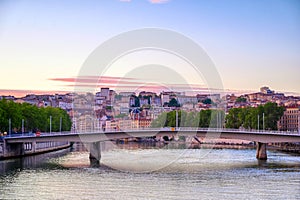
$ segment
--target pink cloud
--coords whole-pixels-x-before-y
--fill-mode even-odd
[[[97,84],[136,84],[140,84],[144,82],[137,81],[133,78],[119,77],[101,76],[100,77],[96,76],[80,76],[82,77],[73,78],[75,77],[67,78],[51,78],[47,80],[49,80],[58,82],[62,82],[75,83],[79,85],[83,84],[92,84],[90,85]]]
[[[64,85],[68,87],[72,87],[89,88],[94,88],[96,89],[103,88],[107,87],[117,91],[143,91],[143,90],[147,91],[158,92],[158,93],[162,91],[171,91],[176,90],[189,92],[193,92],[197,91],[202,92],[206,92],[210,90],[208,88],[198,87],[193,87],[189,85],[180,85],[182,86],[169,84],[163,85],[158,85],[150,83],[146,84],[142,83],[138,84],[116,84],[118,85],[111,84],[99,83],[95,85],[91,84],[81,83],[83,84],[74,85],[76,84],[72,84]]]
[[[171,84],[165,83],[159,84],[150,82],[146,82],[143,80],[132,78],[121,77],[99,76],[101,77],[95,76],[83,76],[76,78],[52,78],[48,80],[50,80],[62,83],[69,83],[63,86],[70,87],[95,88],[108,87],[117,90],[141,90],[142,87],[145,90],[152,90],[157,91],[168,90],[172,90],[195,91],[206,91],[208,90],[205,86],[197,84]]]
[[[16,98],[25,96],[28,94],[45,95],[48,94],[63,94],[68,93],[73,91],[58,91],[54,90],[50,91],[42,90],[25,90],[9,89],[0,89],[0,96],[5,95],[3,96],[7,96],[11,95],[16,97],[18,97]]]

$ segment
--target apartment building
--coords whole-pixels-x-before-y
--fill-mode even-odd
[[[278,129],[282,131],[299,131],[300,127],[300,110],[299,106],[295,106],[297,105],[293,106],[287,107],[285,111],[284,110],[284,114],[278,122]]]

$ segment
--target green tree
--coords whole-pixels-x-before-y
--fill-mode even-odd
[[[115,95],[115,100],[121,100],[123,96],[119,94]]]
[[[158,116],[158,118],[152,121],[151,127],[175,127],[176,125],[176,111],[172,111],[170,112],[164,112]],[[182,127],[187,125],[186,123],[187,113],[184,111],[177,111],[178,115],[178,127]]]
[[[176,115],[175,111],[172,111],[167,113],[166,126],[171,127],[175,127],[176,121]]]
[[[238,97],[236,100],[237,103],[246,102],[247,102],[247,99],[243,97]]]
[[[138,97],[134,95],[130,96],[134,98],[134,104],[131,105],[131,107],[140,107],[140,101]]]
[[[207,104],[212,104],[213,103],[211,99],[209,98],[207,98],[203,100],[202,103]]]
[[[269,102],[264,105],[261,105],[256,108],[235,108],[231,109],[226,117],[226,127],[229,128],[239,128],[241,127],[253,129],[258,129],[258,122],[259,124],[259,128],[262,129],[264,128],[270,130],[276,130],[277,128],[277,121],[281,118],[282,114],[283,116],[284,108],[277,105],[276,103]],[[264,125],[266,127],[263,127],[263,123]],[[264,114],[264,118],[263,120],[263,116]]]
[[[208,128],[210,126],[211,114],[211,110],[202,110],[198,113],[199,117],[199,123],[198,127],[204,128]]]
[[[176,99],[174,98],[173,98],[169,101],[168,106],[169,107],[180,107],[180,105]]]
[[[72,122],[67,112],[59,108],[48,107],[46,108],[38,108],[37,106],[26,103],[20,104],[12,101],[2,100],[0,102],[0,131],[7,131],[8,133],[9,128],[9,124],[8,122],[11,118],[11,126],[12,130],[21,131],[22,124],[22,120],[24,120],[24,125],[25,131],[34,131],[38,129],[41,131],[49,131],[50,116],[54,117],[52,123],[53,127],[52,131],[59,131],[60,121],[60,117],[62,120],[62,130],[70,130]]]
[[[190,127],[190,121],[188,121],[188,116],[189,114],[185,111],[179,111],[178,116],[179,114],[179,118],[180,120],[178,126],[183,127]]]
[[[220,110],[202,110],[199,112],[193,112],[177,111],[178,115],[178,127],[200,127],[204,128],[213,127],[222,127],[224,123],[225,115],[224,111]],[[152,121],[151,127],[155,128],[160,127],[175,127],[176,125],[176,111],[172,111],[170,112],[164,112],[159,115],[156,119]]]
[[[48,131],[50,131],[50,115],[52,119],[51,121],[52,121],[51,131],[56,132],[60,131],[60,120],[62,120],[62,124],[61,122],[62,127],[62,131],[69,131],[71,127],[71,123],[72,124],[68,114],[66,112],[60,108],[47,107],[44,109],[45,113],[46,118],[47,116],[47,121],[48,125],[45,130]]]
[[[21,108],[22,116],[22,117],[24,121],[24,128],[26,132],[28,131],[32,131],[38,128],[40,124],[38,123],[41,116],[41,112],[40,112],[38,107],[27,103],[23,103]]]
[[[212,111],[211,109],[210,122],[209,127],[214,128],[222,128],[224,125],[225,118],[225,114],[223,110],[213,109]]]
[[[160,114],[156,119],[152,121],[151,126],[153,128],[159,128],[167,126],[166,122],[167,120],[167,112],[164,112]]]
[[[277,123],[282,116],[284,112],[284,107],[279,106],[275,103],[269,102],[262,107],[262,110],[264,114],[264,119],[265,129],[273,130],[277,130]],[[263,115],[260,113],[258,113],[262,115],[259,116],[262,116]],[[262,128],[262,125],[261,126]]]
[[[3,129],[8,132],[9,128],[9,124],[8,121],[10,118],[11,122],[11,130],[14,131],[19,131],[21,126],[22,120],[22,114],[20,108],[20,104],[15,103],[12,101],[2,100],[2,108],[5,114],[3,115],[5,116],[3,124]]]
[[[200,115],[199,116],[198,112],[189,112],[187,115],[186,121],[186,125],[184,126],[189,127],[198,127],[199,123]]]
[[[235,129],[239,128],[242,124],[240,117],[241,114],[240,114],[242,110],[241,108],[232,108],[232,110],[231,108],[226,116],[226,123],[225,127],[228,128],[235,128]]]

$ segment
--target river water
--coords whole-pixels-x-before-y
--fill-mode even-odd
[[[85,151],[71,150],[69,149],[51,153],[19,159],[0,161],[0,199],[103,199],[215,199],[300,199],[300,156],[274,151],[268,151],[268,160],[264,162],[258,162],[255,157],[256,150],[251,148],[235,149],[222,148],[216,149],[206,148],[202,149],[162,148],[139,148],[135,145],[127,145],[102,152],[101,166],[97,168],[89,167],[89,153]]]

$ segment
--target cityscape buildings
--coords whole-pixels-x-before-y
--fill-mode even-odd
[[[221,94],[198,94],[194,96],[188,96],[181,92],[171,91],[163,91],[159,94],[147,91],[143,91],[138,94],[131,92],[122,92],[118,93],[108,88],[100,88],[99,92],[84,94],[69,93],[65,94],[43,95],[29,94],[24,97],[18,98],[11,96],[0,96],[0,99],[5,99],[14,101],[20,103],[27,103],[41,107],[48,107],[46,106],[58,107],[67,111],[73,122],[72,131],[91,131],[96,129],[111,130],[148,128],[151,124],[152,120],[156,119],[162,112],[167,112],[180,109],[189,112],[213,108],[215,104],[224,103],[226,112],[233,108],[257,107],[268,102],[273,102],[286,108],[282,117],[278,122],[278,130],[287,131],[299,131],[300,127],[300,97],[292,96],[286,96],[282,93],[278,93],[265,86],[260,88],[260,92],[245,94],[238,96],[234,94],[227,94],[221,97]]]

